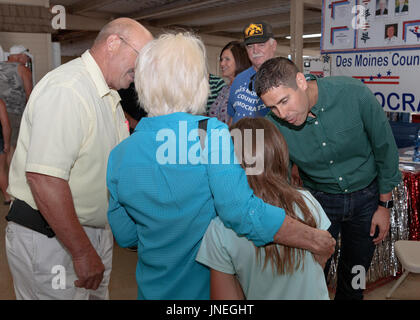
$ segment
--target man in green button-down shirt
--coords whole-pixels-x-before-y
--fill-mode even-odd
[[[398,168],[398,151],[390,126],[381,106],[370,90],[359,80],[348,77],[336,77],[318,78],[311,76],[305,77],[290,60],[283,58],[273,58],[264,63],[257,74],[255,82],[255,89],[257,93],[271,110],[267,117],[276,124],[288,143],[291,161],[297,166],[304,186],[310,190],[321,204],[332,222],[329,231],[336,239],[341,232],[341,254],[337,272],[338,278],[336,299],[362,299],[364,286],[359,287],[352,285],[355,266],[363,266],[367,272],[372,259],[375,246],[383,240],[389,231],[391,199],[391,191],[401,181],[401,174]]]

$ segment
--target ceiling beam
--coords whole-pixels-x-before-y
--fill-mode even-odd
[[[303,31],[304,34],[315,33],[321,33],[321,23],[315,23],[313,24],[304,24]],[[276,38],[290,36],[290,27],[288,26],[288,27],[275,28],[274,27],[273,32]]]
[[[78,14],[82,13],[86,11],[92,11],[98,9],[107,5],[115,2],[115,0],[81,0],[72,5],[67,7],[67,11],[70,13],[74,14]]]
[[[268,23],[272,24],[278,21],[280,15],[285,17],[289,15],[287,14],[263,15],[259,15],[255,14],[255,16],[242,19],[228,21],[229,25],[227,26],[226,22],[222,23],[211,24],[206,26],[198,27],[197,30],[202,33],[213,33],[230,29],[239,29],[243,28],[247,24],[253,22],[257,20],[262,20]]]
[[[279,3],[279,0],[267,0],[263,1],[254,1],[237,4],[232,4],[221,7],[217,7],[210,10],[208,8],[197,12],[180,15],[164,19],[159,19],[153,23],[157,26],[162,27],[170,25],[182,25],[187,23],[194,25],[203,25],[205,20],[212,19],[225,21],[236,20],[241,16],[244,18],[253,17],[263,11],[271,10],[278,7]],[[227,29],[228,25],[224,28]]]
[[[314,43],[320,43],[320,37],[316,38],[308,38],[302,39],[305,44]],[[277,39],[278,44],[287,45],[285,44],[290,45],[290,40],[285,38],[281,38],[283,39]]]
[[[142,10],[129,15],[130,18],[137,20],[141,20],[155,18],[166,15],[172,15],[188,10],[199,8],[210,4],[221,3],[224,1],[222,0],[182,0],[176,1],[171,3],[153,8],[147,9]]]
[[[53,40],[62,43],[67,42],[80,41],[86,39],[94,39],[98,33],[94,31],[71,31],[69,32],[61,33],[53,36]]]
[[[295,64],[299,70],[303,70],[303,37],[302,39],[303,34],[304,16],[304,0],[295,0],[291,2],[290,21],[291,19],[290,30],[292,37],[290,41],[290,49],[291,59]]]
[[[287,29],[290,30],[290,13],[283,13],[271,15],[263,15],[263,13],[260,15],[256,14],[252,17],[241,19],[229,21],[227,26],[227,22],[221,23],[212,24],[205,26],[196,28],[199,32],[204,33],[215,33],[220,31],[236,29],[241,29],[247,24],[258,20],[262,20],[270,24],[279,26],[279,21],[281,26],[287,26]],[[312,22],[320,24],[321,19],[321,15],[315,12],[311,11],[304,11],[305,19],[305,23],[310,23]],[[290,34],[290,31],[287,32]]]
[[[304,7],[308,8],[312,8],[322,10],[322,0],[304,0]]]
[[[287,36],[290,36],[290,28],[288,25],[287,27],[273,28],[274,39],[275,38],[279,41],[283,40],[287,41],[289,46],[289,44],[290,40],[287,39],[283,39]],[[304,25],[304,29],[303,30],[304,34],[321,33],[321,24],[319,23],[313,23],[315,24],[310,24]],[[243,40],[243,36],[242,32],[232,32],[220,30],[221,31],[214,32],[215,35],[226,36],[227,36]],[[202,29],[197,29],[196,31],[203,34],[204,33],[200,30]],[[307,38],[309,39],[304,39],[304,41],[311,39],[312,38]]]
[[[66,29],[69,30],[93,31],[97,31],[101,30],[103,26],[109,22],[111,20],[104,19],[100,19],[90,18],[78,15],[68,14],[66,16]]]

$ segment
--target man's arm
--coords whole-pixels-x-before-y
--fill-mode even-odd
[[[249,186],[245,172],[238,163],[232,143],[223,143],[221,149],[212,146],[212,128],[221,129],[222,135],[230,133],[222,129],[226,125],[217,123],[212,127],[213,122],[211,118],[208,123],[209,141],[209,152],[208,159],[211,159],[208,168],[209,185],[212,192],[216,211],[226,227],[233,229],[239,235],[244,235],[257,246],[261,246],[270,242],[306,249],[315,254],[324,256],[333,254],[335,247],[335,241],[331,236],[328,231],[312,228],[285,215],[285,210],[266,203],[255,195]],[[225,160],[221,158],[230,153],[230,160],[237,163],[220,165]],[[228,199],[225,194],[229,194]]]
[[[392,190],[401,180],[401,173],[398,166],[399,162],[398,150],[396,144],[389,122],[381,106],[371,91],[367,87],[363,87],[365,93],[360,95],[359,111],[361,115],[365,130],[368,136],[375,159],[378,174],[377,178],[381,202],[391,200],[391,194]],[[372,218],[370,235],[374,236],[377,226],[379,229],[379,233],[377,237],[373,239],[374,244],[379,244],[385,238],[388,233],[390,224],[390,210],[379,205]]]
[[[105,268],[101,260],[82,227],[77,217],[75,210],[71,192],[68,182],[63,179],[31,172],[27,172],[26,177],[37,206],[41,213],[55,233],[57,237],[69,251],[72,257],[75,271],[78,278],[75,282],[75,286],[87,289],[97,290],[102,280]]]
[[[19,75],[22,79],[26,96],[26,100],[28,101],[30,95],[33,88],[32,78],[32,74],[30,70],[24,66],[22,65],[21,64],[18,68],[18,73]]]
[[[4,142],[4,147],[3,151],[7,154],[10,150],[10,146],[11,130],[10,123],[5,103],[1,99],[0,101],[0,121],[2,129],[3,138]]]
[[[390,225],[390,209],[383,207],[378,205],[378,207],[373,216],[371,224],[370,235],[371,237],[375,236],[376,228],[377,226],[379,230],[377,237],[373,239],[375,245],[379,244],[386,236],[388,233]],[[384,194],[380,194],[380,201],[385,202],[391,200],[392,196],[391,192]]]
[[[298,221],[286,215],[282,225],[275,235],[274,238],[274,242],[280,244],[292,247],[305,249],[315,254],[317,261],[321,263],[327,256],[329,257],[335,252],[335,240],[328,231],[313,228]]]

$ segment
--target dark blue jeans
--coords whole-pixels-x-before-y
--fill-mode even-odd
[[[376,179],[369,186],[359,191],[347,194],[330,194],[319,191],[310,190],[313,195],[321,205],[331,221],[331,225],[328,231],[337,240],[339,234],[341,234],[341,242],[340,255],[337,268],[337,288],[335,296],[335,300],[359,300],[363,299],[363,289],[353,289],[352,281],[360,272],[352,273],[353,266],[363,266],[367,274],[369,268],[373,257],[375,246],[372,240],[378,235],[378,229],[373,237],[370,236],[370,231],[372,218],[378,206],[379,194]],[[324,272],[327,277],[331,262],[331,258],[327,263]]]

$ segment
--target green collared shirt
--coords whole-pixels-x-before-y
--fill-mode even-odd
[[[267,116],[278,128],[284,136],[289,148],[290,160],[298,166],[301,178],[305,186],[317,190],[333,194],[348,193],[360,190],[366,187],[377,177],[378,181],[380,194],[389,193],[401,180],[401,174],[398,167],[399,158],[396,144],[389,123],[381,106],[370,90],[360,80],[341,76],[321,78],[317,78],[311,75],[309,80],[316,80],[318,87],[318,101],[310,110],[317,117],[313,118],[308,116],[305,123],[298,127],[291,125],[277,117],[271,111]]]

